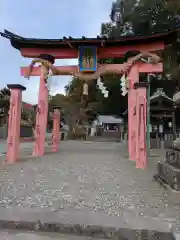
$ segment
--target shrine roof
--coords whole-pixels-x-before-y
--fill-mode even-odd
[[[174,102],[172,98],[168,97],[164,91],[163,92],[163,88],[158,88],[153,94],[150,98],[150,102],[154,102],[160,100],[158,99],[163,99],[167,101],[168,102],[173,104]]]
[[[46,39],[30,38],[26,38],[15,34],[6,30],[5,29],[3,33],[1,32],[0,31],[0,35],[10,40],[13,47],[19,50],[22,48],[57,48],[71,49],[73,48],[75,49],[82,45],[85,46],[92,45],[90,46],[104,47],[102,46],[109,47],[124,45],[135,45],[140,44],[151,43],[159,41],[162,41],[166,43],[164,44],[169,44],[170,41],[171,43],[172,38],[176,37],[176,33],[180,30],[180,26],[179,26],[173,29],[169,29],[163,32],[157,33],[151,34],[153,35],[124,36],[117,38],[110,38],[97,36],[96,38],[90,38],[82,37],[80,38],[64,37],[60,39]]]
[[[165,92],[164,92],[162,88],[158,88],[153,94],[150,98],[150,104],[158,102],[159,100],[163,100],[164,104],[172,105],[171,106],[171,107],[173,110],[175,105],[176,107],[176,105],[172,98],[168,97]],[[125,117],[129,116],[128,115],[128,109],[123,113],[121,114]],[[154,110],[153,106],[151,104],[150,109],[150,110]],[[154,109],[160,111],[161,111],[160,107],[159,109]]]
[[[32,104],[26,103],[27,102],[22,102],[23,107],[26,109],[34,110],[32,109],[34,109]]]

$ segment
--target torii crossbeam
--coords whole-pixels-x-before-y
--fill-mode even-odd
[[[152,72],[157,73],[162,72],[162,63],[159,63],[155,65],[154,64],[142,63],[140,62],[138,65],[139,73],[147,73]],[[57,71],[54,75],[58,76],[59,75],[71,75],[71,73],[75,73],[73,74],[79,73],[78,66],[79,65],[75,65],[73,66],[55,66],[55,69],[57,69]],[[116,68],[120,75],[122,68],[122,64],[104,64],[99,66],[100,69],[102,65],[103,68],[105,68],[112,72]],[[30,76],[40,76],[41,72],[41,67],[34,67],[32,71]],[[29,67],[21,67],[21,76],[27,77],[26,76],[28,75]]]

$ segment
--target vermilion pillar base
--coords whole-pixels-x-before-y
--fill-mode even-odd
[[[25,87],[18,84],[12,84],[7,86],[10,90],[11,88],[10,103],[9,114],[8,129],[7,148],[7,156],[6,154],[7,163],[13,164],[12,163],[16,162],[19,156],[19,149],[20,129],[21,110],[22,92],[22,91],[27,89]]]
[[[54,109],[53,118],[53,128],[52,143],[52,150],[53,152],[57,152],[58,150],[59,143],[60,137],[60,110],[57,108]]]

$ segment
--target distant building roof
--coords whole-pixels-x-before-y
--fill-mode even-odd
[[[108,115],[99,115],[97,118],[98,123],[111,123],[115,124],[118,123],[122,123],[123,121],[124,120],[120,117],[116,117]]]
[[[168,97],[164,91],[163,92],[163,88],[157,88],[156,90],[150,98],[150,101],[151,103],[159,99],[160,98],[162,98],[168,100],[168,102],[172,103],[174,102],[172,98]],[[123,114],[123,116],[127,116],[128,114],[128,108]]]
[[[32,104],[26,103],[27,102],[22,102],[22,107],[26,109],[30,109],[33,110],[34,109]]]
[[[164,93],[163,88],[158,88],[153,94],[150,98],[150,101],[160,98],[163,98],[168,100],[169,101],[173,102],[173,99],[167,96],[165,92]]]

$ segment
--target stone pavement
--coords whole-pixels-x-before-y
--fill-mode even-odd
[[[40,223],[46,225],[52,223],[58,223],[61,230],[66,226],[75,224],[78,232],[77,226],[88,225],[100,226],[106,228],[111,232],[111,229],[127,228],[136,229],[146,229],[164,231],[177,230],[180,225],[180,197],[174,197],[156,182],[152,180],[155,170],[156,161],[163,158],[153,153],[151,158],[150,156],[148,170],[135,169],[135,163],[128,160],[127,149],[125,145],[118,143],[78,141],[60,142],[60,152],[54,154],[48,153],[42,158],[31,158],[13,165],[5,165],[0,167],[0,227],[7,221],[25,221],[25,226],[28,221],[33,224],[37,222],[37,229],[41,229]],[[68,232],[67,229],[63,232]]]
[[[34,142],[30,142],[26,141],[28,142],[21,142],[20,144],[20,148],[21,150],[28,149],[30,149],[28,148],[32,149],[34,145]],[[0,155],[3,154],[5,154],[7,150],[7,145],[6,140],[1,140],[0,143]],[[46,141],[51,140],[51,135],[53,134],[49,133],[46,133]]]
[[[0,231],[0,239],[3,240],[97,240],[96,238],[84,237],[79,236],[65,235],[60,234],[56,233],[39,233],[31,232],[7,231]],[[98,237],[98,240],[102,240],[104,239],[99,239]]]
[[[20,148],[21,150],[29,148],[32,148],[34,144],[34,142],[22,142],[24,143],[20,143]],[[1,141],[0,144],[0,155],[3,154],[5,154],[7,150],[7,146],[6,141]]]

